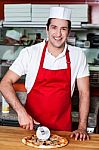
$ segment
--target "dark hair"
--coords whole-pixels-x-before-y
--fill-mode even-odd
[[[47,26],[47,30],[49,30],[49,26],[51,23],[51,19],[53,18],[49,18],[46,25]],[[68,27],[70,31],[71,28],[71,21],[70,20],[66,20],[68,21]]]

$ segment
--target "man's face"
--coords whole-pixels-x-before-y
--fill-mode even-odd
[[[5,43],[5,44],[9,45],[13,45],[18,43],[19,42],[11,38],[7,37],[6,37],[4,41]]]
[[[47,30],[48,40],[52,46],[56,48],[60,48],[64,47],[64,44],[67,39],[69,32],[68,25],[68,21],[61,19],[51,19],[51,22],[49,26],[49,30]]]

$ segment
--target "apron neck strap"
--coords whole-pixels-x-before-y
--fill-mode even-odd
[[[43,49],[42,55],[40,63],[40,68],[43,67],[44,57],[45,59],[45,54],[48,43],[48,40],[45,44],[44,48]]]
[[[69,51],[67,48],[66,53],[66,57],[67,67],[70,68],[70,62],[71,64],[70,60]]]

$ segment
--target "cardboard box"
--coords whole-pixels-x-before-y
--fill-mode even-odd
[[[31,4],[5,4],[4,7],[4,20],[7,21],[31,21],[31,7],[32,9]]]

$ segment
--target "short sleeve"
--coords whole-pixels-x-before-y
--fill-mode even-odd
[[[29,61],[29,56],[28,51],[25,47],[23,50],[22,49],[19,55],[12,65],[11,65],[9,69],[11,70],[20,76],[25,75],[27,73]]]
[[[79,57],[81,58],[79,58],[80,64],[79,62],[79,67],[77,75],[77,78],[86,77],[84,76],[89,76],[89,69],[86,58],[85,54],[82,50],[81,53]]]

